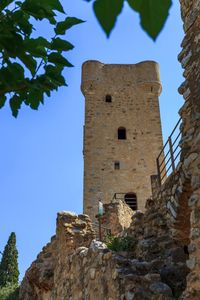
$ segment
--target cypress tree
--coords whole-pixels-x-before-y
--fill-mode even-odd
[[[14,284],[18,284],[19,273],[18,266],[18,252],[16,246],[16,236],[14,232],[12,232],[9,237],[8,241],[3,252],[1,261],[0,266],[0,287],[4,287],[8,285]]]

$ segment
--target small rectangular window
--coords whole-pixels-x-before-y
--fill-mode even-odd
[[[114,163],[114,168],[115,170],[119,170],[120,168],[120,163],[121,162],[117,161]]]
[[[107,102],[111,103],[112,102],[112,98],[111,95],[106,95],[105,100],[105,102]]]
[[[126,139],[126,128],[122,127],[118,128],[118,139],[121,139],[119,140],[124,139],[122,140]]]

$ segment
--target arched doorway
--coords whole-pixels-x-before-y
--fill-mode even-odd
[[[134,211],[138,210],[137,209],[137,197],[135,193],[127,193],[126,195],[125,193],[124,199],[125,203]]]

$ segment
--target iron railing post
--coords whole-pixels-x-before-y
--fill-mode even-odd
[[[158,180],[159,186],[161,186],[161,175],[160,171],[159,158],[156,159],[157,166]]]
[[[161,185],[170,174],[175,172],[175,168],[178,157],[180,155],[181,149],[178,153],[176,152],[179,146],[179,143],[176,147],[176,143],[180,141],[178,140],[181,135],[180,129],[178,134],[176,136],[176,131],[181,121],[181,118],[180,118],[173,130],[171,134],[168,138],[166,142],[160,152],[156,160],[158,177],[158,183],[161,187]],[[160,164],[160,156],[162,160],[162,156],[164,156],[164,157]],[[163,168],[161,167],[164,162],[164,166]],[[169,151],[168,148],[168,143],[169,145]],[[163,171],[165,172],[163,176]]]
[[[169,143],[169,147],[171,159],[172,167],[173,173],[175,170],[175,164],[173,152],[173,147],[171,137],[171,135],[168,139]]]

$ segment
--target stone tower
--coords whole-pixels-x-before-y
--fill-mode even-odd
[[[161,87],[158,64],[153,61],[146,61],[135,64],[106,64],[96,61],[86,61],[82,67],[82,91],[85,97],[85,115],[84,138],[84,213],[88,214],[93,220],[98,210],[98,199],[101,198],[104,203],[111,202],[113,198],[124,199],[134,209],[144,210],[145,201],[151,194],[151,189],[150,176],[156,174],[156,159],[163,145],[162,138],[160,117],[158,97],[161,92]]]

